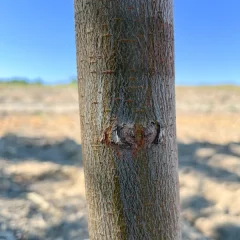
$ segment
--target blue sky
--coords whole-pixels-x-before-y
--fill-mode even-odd
[[[8,78],[16,76],[30,78],[28,79],[42,78],[45,82],[50,83],[62,82],[67,81],[76,75],[76,66],[74,32],[73,0],[68,1],[46,0],[26,0],[22,1],[10,0],[0,0],[0,78]],[[176,84],[181,85],[220,84],[240,84],[240,13],[239,15],[240,4],[240,0],[174,0],[175,41]]]

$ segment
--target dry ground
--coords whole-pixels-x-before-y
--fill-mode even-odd
[[[77,89],[72,87],[40,87],[12,87],[0,86],[0,239],[59,240],[80,240],[88,237],[86,214],[86,207],[83,170],[81,160],[81,144],[79,124],[77,96]],[[204,87],[198,88],[182,87],[177,89],[177,128],[179,152],[179,167],[183,224],[183,240],[205,239],[228,240],[240,240],[240,95],[240,89],[229,87]]]

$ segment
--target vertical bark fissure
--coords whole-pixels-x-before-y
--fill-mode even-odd
[[[86,194],[88,205],[90,240],[101,239],[180,239],[179,220],[179,211],[175,114],[173,42],[172,0],[155,0],[150,2],[145,0],[103,0],[99,1],[87,0],[75,0],[75,22],[80,115],[86,188]],[[126,147],[111,144],[111,139],[100,141],[104,134],[111,135],[115,123],[124,124],[132,130],[133,134],[132,138],[135,143]],[[150,122],[159,123],[161,131],[161,141],[157,144],[145,143],[144,132]]]

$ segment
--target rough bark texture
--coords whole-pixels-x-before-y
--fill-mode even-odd
[[[153,240],[170,239],[180,239],[178,181],[178,173],[175,120],[174,58],[173,39],[173,25],[172,0],[75,0],[75,19],[80,112],[85,176],[89,218],[90,240],[101,239],[145,239]]]

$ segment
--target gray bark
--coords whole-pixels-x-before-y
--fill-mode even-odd
[[[75,19],[80,115],[87,202],[90,239],[147,239],[151,240],[170,239],[180,239],[178,169],[176,139],[174,68],[173,24],[172,0],[157,0],[153,1],[137,0],[75,0]]]

